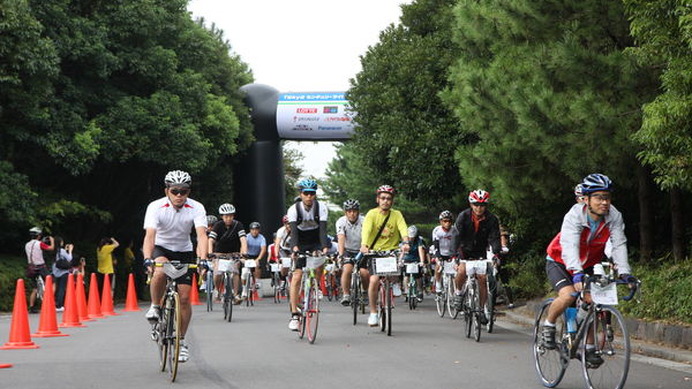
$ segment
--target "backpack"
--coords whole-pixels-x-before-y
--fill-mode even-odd
[[[303,207],[299,205],[299,204],[303,201],[298,198],[297,199],[294,204],[295,204],[297,216],[296,225],[300,225],[302,223],[303,219]],[[315,199],[314,210],[315,214],[314,221],[319,224],[320,221],[319,216],[319,202]]]

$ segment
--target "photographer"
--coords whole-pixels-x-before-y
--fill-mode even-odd
[[[27,280],[32,286],[29,302],[29,313],[38,313],[38,309],[34,307],[37,294],[35,279],[39,274],[43,279],[49,273],[46,266],[43,256],[43,251],[54,250],[55,246],[53,237],[48,236],[49,245],[41,241],[42,235],[42,230],[38,227],[34,227],[29,230],[30,237],[30,241],[26,243],[25,248],[28,263],[26,273]]]
[[[55,301],[56,311],[60,312],[64,311],[64,302],[66,291],[68,276],[72,267],[72,255],[74,246],[71,244],[65,244],[63,239],[60,237],[56,237],[55,240],[56,253],[55,260],[52,267],[52,272],[55,283]]]
[[[114,289],[114,267],[117,263],[112,254],[115,249],[119,246],[119,242],[113,237],[108,238],[104,237],[100,241],[97,247],[97,275],[100,293],[103,289],[104,277],[108,276],[111,285]]]

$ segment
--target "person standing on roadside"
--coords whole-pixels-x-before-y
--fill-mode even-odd
[[[49,244],[42,242],[42,230],[38,227],[34,227],[29,230],[30,237],[30,241],[25,244],[25,251],[28,263],[26,271],[27,280],[32,286],[32,290],[29,299],[29,313],[38,313],[38,309],[34,306],[37,295],[37,286],[34,279],[39,275],[44,279],[49,273],[43,255],[43,251],[51,251],[55,249],[55,244],[53,236],[48,236]]]
[[[119,246],[119,242],[112,237],[108,238],[104,236],[100,241],[97,247],[97,276],[99,287],[99,291],[103,291],[104,277],[109,277],[110,284],[114,288],[114,268],[117,264],[117,260],[113,258],[112,252]]]
[[[74,246],[71,244],[65,244],[63,239],[60,237],[55,237],[56,255],[55,260],[52,266],[52,274],[54,279],[55,297],[55,303],[56,311],[60,312],[64,310],[64,301],[66,293],[68,276],[72,268],[72,255]]]

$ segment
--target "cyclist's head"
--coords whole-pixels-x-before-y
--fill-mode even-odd
[[[468,199],[472,209],[473,213],[478,216],[482,216],[486,212],[487,206],[489,202],[490,194],[486,191],[482,189],[477,189],[470,192]]]
[[[377,198],[376,196],[378,205],[381,210],[387,211],[392,207],[393,203],[394,197],[396,193],[395,189],[389,185],[382,185],[376,189]]]
[[[218,221],[218,218],[214,215],[207,215],[207,222],[208,226],[212,226],[214,224]]]
[[[31,238],[36,238],[42,235],[42,230],[40,227],[36,226],[34,227],[32,227],[29,231]]]
[[[388,193],[394,196],[396,195],[396,191],[395,190],[392,186],[388,185],[382,185],[378,187],[376,191],[376,194],[379,195],[382,193]]]
[[[232,204],[228,203],[225,203],[220,206],[218,211],[221,216],[226,215],[231,215],[236,213],[236,209],[235,208]]]
[[[257,229],[258,231],[261,227],[260,223],[258,222],[254,222],[250,223],[249,227],[252,231],[252,229]]]
[[[589,211],[593,217],[598,218],[605,216],[609,213],[611,201],[612,182],[606,175],[595,173],[585,177],[582,183],[582,193],[586,196],[585,201]]]
[[[317,183],[315,180],[311,179],[304,179],[298,182],[298,189],[302,192],[311,192],[315,193],[318,187]]]
[[[407,236],[410,238],[414,238],[418,236],[418,228],[414,225],[410,225],[407,230]]]
[[[348,199],[343,203],[343,207],[344,211],[354,210],[358,211],[360,207],[360,205],[358,201],[354,199]]]
[[[283,216],[281,221],[284,225],[289,223],[288,217],[289,216],[285,215]]]
[[[443,210],[439,215],[438,219],[441,221],[452,221],[454,217],[451,211],[447,210]]]
[[[191,176],[187,172],[179,170],[172,170],[174,171],[169,171],[166,175],[164,180],[167,187],[183,187],[190,188],[192,181]]]
[[[595,192],[602,191],[612,192],[612,182],[607,176],[598,173],[594,173],[589,175],[584,178],[581,184],[582,188],[582,194],[588,196]]]

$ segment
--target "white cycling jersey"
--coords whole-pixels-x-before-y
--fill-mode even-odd
[[[167,197],[163,197],[150,203],[147,208],[144,221],[144,229],[152,228],[156,230],[155,245],[160,246],[166,249],[177,252],[188,252],[193,251],[193,247],[190,237],[193,228],[202,227],[207,227],[206,212],[204,206],[199,202],[189,198],[181,209],[177,209],[172,205]]]
[[[355,223],[349,222],[347,217],[345,216],[340,217],[335,223],[337,236],[340,235],[345,235],[346,238],[345,243],[345,249],[349,251],[359,251],[361,246],[361,235],[364,217],[363,215],[359,215]]]
[[[454,255],[453,243],[453,229],[451,228],[446,231],[439,225],[433,229],[432,234],[432,239],[433,243],[439,240],[439,255],[444,256],[450,256]]]

